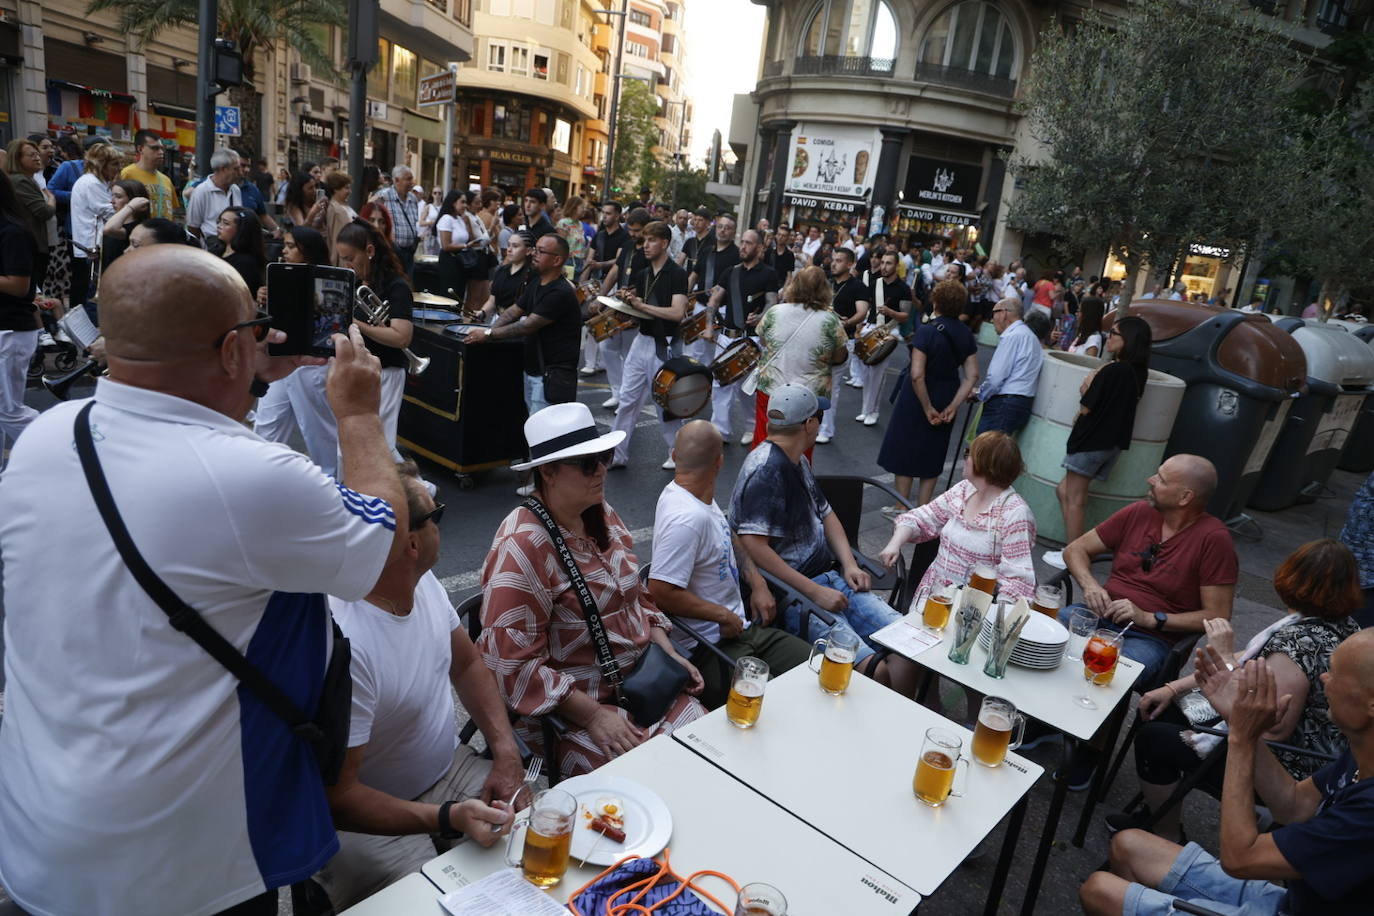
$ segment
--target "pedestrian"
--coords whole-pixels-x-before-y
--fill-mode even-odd
[[[113,213],[110,196],[110,186],[116,178],[122,164],[122,154],[112,145],[101,144],[88,148],[84,162],[85,171],[72,187],[70,196],[73,251],[72,264],[71,307],[84,306],[93,322],[98,324],[98,314],[94,303],[88,303],[93,267],[97,258],[104,224]]]
[[[484,252],[489,241],[480,220],[469,213],[466,191],[452,190],[445,197],[440,209],[440,215],[437,225],[440,254],[439,270],[440,284],[448,296],[458,299],[466,309],[478,307],[486,300],[476,301],[468,299],[468,292],[473,283],[483,279],[485,261]]]
[[[38,247],[34,269],[40,278],[46,276],[49,252],[57,243],[56,198],[46,187],[38,184],[42,170],[42,156],[36,143],[27,139],[14,139],[7,146],[9,175],[13,191],[24,209]]]
[[[0,468],[4,468],[9,447],[38,415],[37,411],[25,404],[24,397],[28,369],[37,347],[38,336],[35,301],[37,286],[38,243],[28,212],[18,198],[8,177],[0,173]]]
[[[149,217],[172,219],[179,204],[172,180],[158,168],[163,164],[165,153],[160,135],[153,131],[143,129],[135,132],[134,143],[136,160],[124,167],[120,174],[121,179],[137,181],[145,187],[149,206]]]
[[[407,275],[411,274],[415,256],[420,239],[420,201],[411,193],[415,186],[414,172],[407,166],[402,164],[394,167],[392,171],[392,185],[376,195],[375,202],[385,208],[389,217],[390,227],[389,235],[394,251]]]
[[[978,398],[982,403],[982,413],[977,426],[978,433],[996,429],[1014,436],[1028,421],[1044,356],[1041,342],[1021,318],[1022,307],[1019,301],[1008,297],[994,306],[992,319],[1000,339],[989,366],[987,379],[978,387]]]

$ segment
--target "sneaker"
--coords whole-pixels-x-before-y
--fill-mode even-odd
[[[868,415],[863,413],[861,413],[854,418],[856,422],[865,422]]]
[[[817,444],[827,444],[831,442],[831,437],[822,434],[817,436],[816,440],[815,440]]]
[[[877,424],[879,415],[876,411],[872,413],[868,414],[862,419],[865,426],[874,426]]]
[[[55,341],[51,335],[45,330],[41,331],[38,338],[38,346],[41,348],[46,348],[55,346]]]
[[[891,505],[882,507],[881,512],[885,517],[894,518],[898,517],[908,511],[905,507],[898,505]]]
[[[676,465],[673,459],[670,457],[660,466],[664,470],[675,470]]]
[[[527,497],[533,495],[535,490],[533,482],[516,488],[516,494],[522,497]]]
[[[1060,569],[1065,569],[1066,565],[1063,559],[1063,550],[1056,551],[1047,551],[1042,557],[1043,562],[1050,566]]]
[[[752,430],[740,436],[739,443],[742,445],[752,445],[754,435]]]
[[[583,367],[579,369],[580,374],[584,376],[590,376],[595,374],[598,370],[594,368],[590,367]]]
[[[613,396],[602,403],[602,408],[614,410],[618,408],[619,404],[617,397]]]
[[[1075,755],[1068,765],[1067,778],[1067,790],[1075,792],[1085,791],[1089,786],[1096,768],[1093,762]],[[1057,770],[1054,778],[1059,778]]]

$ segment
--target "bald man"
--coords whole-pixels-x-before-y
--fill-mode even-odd
[[[723,438],[713,422],[696,419],[679,428],[671,455],[676,465],[674,480],[663,489],[656,508],[649,589],[660,609],[676,617],[697,639],[674,630],[672,639],[702,673],[705,684],[701,700],[711,709],[724,702],[729,685],[729,672],[699,641],[711,642],[735,660],[748,655],[764,659],[775,675],[807,661],[810,646],[804,641],[771,625],[777,609],[769,588],[732,531],[714,498],[716,482],[723,463]],[[740,583],[749,585],[749,614],[745,609]]]
[[[1239,563],[1231,536],[1222,521],[1206,512],[1207,503],[1216,487],[1216,468],[1205,458],[1181,453],[1166,460],[1148,480],[1147,498],[1121,509],[1063,549],[1064,563],[1082,590],[1084,604],[1100,615],[1109,627],[1119,628],[1133,623],[1123,645],[1126,656],[1142,663],[1145,669],[1135,685],[1145,688],[1156,678],[1175,642],[1203,631],[1206,619],[1230,618]],[[1091,571],[1091,558],[1107,552],[1113,555],[1111,572],[1104,586],[1098,584]],[[1062,610],[1061,619],[1067,621],[1072,607]]]
[[[380,367],[357,333],[336,337],[326,388],[338,422],[348,489],[328,478],[304,456],[261,439],[240,423],[261,386],[306,361],[268,358],[265,343],[285,336],[269,330],[238,274],[221,259],[185,246],[156,246],[127,251],[103,276],[101,298],[110,374],[98,382],[94,399],[58,404],[30,424],[0,482],[0,549],[5,557],[7,701],[0,753],[0,881],[23,910],[36,913],[276,914],[276,888],[310,876],[339,849],[313,749],[268,705],[167,618],[178,602],[193,610],[308,717],[316,715],[333,641],[325,593],[357,601],[372,591],[389,556],[405,547],[409,515],[379,416]],[[165,611],[134,579],[98,512],[76,447],[86,433],[134,550],[174,596]]]
[[[1093,873],[1079,891],[1084,911],[1091,916],[1171,913],[1175,896],[1224,913],[1352,916],[1370,913],[1374,889],[1374,780],[1362,775],[1374,773],[1374,632],[1362,630],[1349,637],[1332,652],[1328,671],[1320,676],[1331,720],[1350,742],[1339,758],[1300,782],[1293,778],[1265,744],[1262,736],[1278,723],[1292,696],[1280,696],[1274,674],[1261,657],[1232,672],[1211,646],[1198,653],[1197,674],[1207,696],[1233,692],[1235,698],[1228,719],[1228,749],[1221,807],[1220,858],[1211,856],[1193,842],[1183,847],[1141,830],[1125,830],[1112,837],[1110,871]],[[1257,828],[1254,807],[1256,791],[1281,827],[1262,834]]]

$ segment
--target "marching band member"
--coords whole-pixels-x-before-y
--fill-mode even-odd
[[[602,275],[600,291],[605,296],[618,287],[628,287],[636,273],[644,268],[647,262],[643,253],[643,229],[650,221],[648,211],[643,208],[636,208],[627,215],[625,228],[626,237],[619,245],[613,262]],[[635,328],[628,328],[599,343],[602,362],[606,369],[610,396],[601,407],[615,410],[620,404],[619,394],[623,381],[625,359],[638,333]],[[603,211],[603,219],[608,218],[607,211],[614,205],[618,220],[619,204],[608,204]],[[593,303],[596,311],[601,307]]]
[[[849,364],[856,362],[853,358],[854,338],[858,329],[868,314],[870,293],[860,278],[854,273],[855,257],[852,250],[836,245],[830,255],[831,271],[831,283],[833,290],[832,308],[841,319],[847,338],[847,348],[850,354]],[[835,419],[840,391],[839,386],[834,386],[830,394],[831,405],[825,413],[816,441],[821,444],[829,443],[835,434]],[[843,372],[846,366],[842,364],[832,370],[837,379]]]
[[[876,275],[872,277],[869,287],[873,321],[867,323],[864,328],[865,333],[888,322],[904,323],[910,317],[913,297],[910,287],[897,277],[899,254],[894,247],[885,251],[876,263]],[[859,372],[863,385],[862,410],[854,419],[868,426],[875,426],[878,420],[878,404],[885,372],[900,348],[896,348],[875,366],[859,362]],[[899,334],[898,326],[889,329],[895,334]]]
[[[781,281],[776,271],[762,261],[764,245],[761,235],[757,230],[750,229],[741,234],[739,245],[740,261],[725,271],[713,292],[708,306],[716,317],[713,322],[714,343],[709,339],[713,357],[717,355],[716,344],[723,348],[753,333],[764,310],[776,302]],[[740,386],[739,380],[724,386],[713,380],[711,422],[717,427],[725,441],[731,440],[731,414]]]

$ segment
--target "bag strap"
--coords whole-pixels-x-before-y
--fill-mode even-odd
[[[556,523],[540,500],[532,496],[525,500],[524,506],[536,516],[544,525],[569,577],[574,594],[581,606],[603,675],[613,686],[618,706],[626,707],[626,700],[623,690],[623,677],[618,664],[611,650],[596,603]]]
[[[95,402],[91,401],[78,413],[75,423],[75,443],[84,474],[97,507],[122,560],[136,581],[168,617],[173,628],[186,634],[253,693],[297,735],[311,744],[323,738],[323,733],[286,694],[208,623],[201,614],[182,600],[149,566],[134,543],[115,504],[95,448],[88,418]]]

